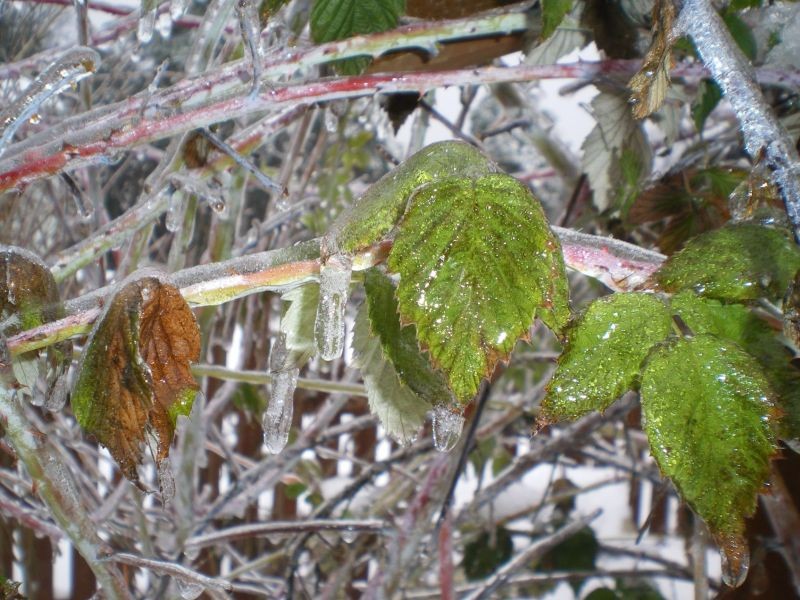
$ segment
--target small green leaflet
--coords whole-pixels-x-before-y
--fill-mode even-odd
[[[412,440],[424,423],[427,415],[434,405],[449,402],[450,394],[442,374],[432,369],[426,356],[420,352],[414,326],[401,327],[394,294],[395,289],[390,279],[375,268],[365,272],[365,287],[367,299],[358,314],[354,329],[353,346],[356,356],[356,362],[362,372],[367,390],[371,411],[379,417],[384,427],[391,436],[404,443]]]
[[[355,252],[383,240],[393,230],[405,211],[411,197],[418,188],[433,181],[456,176],[475,177],[499,171],[497,166],[472,145],[459,141],[445,141],[429,145],[413,155],[374,184],[346,211],[335,220],[323,241],[323,248],[329,255],[341,252]]]
[[[790,360],[792,355],[780,341],[775,331],[742,304],[723,304],[715,300],[700,297],[690,291],[684,291],[674,296],[671,301],[672,311],[678,314],[693,334],[711,334],[736,343],[739,347],[758,360],[779,398],[781,407],[785,413],[781,423],[787,437],[800,438],[800,371],[791,366]]]
[[[618,293],[594,301],[568,330],[566,348],[562,354],[541,406],[540,425],[564,419],[574,419],[595,410],[603,411],[626,391],[634,387],[644,359],[655,344],[666,339],[672,328],[671,314],[663,302],[652,294],[638,293]]]
[[[559,333],[569,317],[568,290],[560,244],[550,229],[542,209],[527,187],[508,175],[491,174],[476,178],[455,178],[440,180],[418,189],[400,224],[388,261],[389,269],[401,275],[397,293],[402,321],[416,324],[419,341],[430,351],[434,364],[442,369],[458,401],[466,404],[475,395],[482,379],[491,375],[498,363],[507,359],[517,340],[527,334],[534,317],[538,316],[551,328]]]
[[[700,295],[726,301],[756,300],[762,297],[773,299],[781,298],[800,267],[800,248],[781,230],[752,223],[739,223],[699,235],[688,242],[683,250],[669,257],[654,276],[663,289],[670,292],[691,289]]]
[[[722,97],[722,91],[718,84],[713,80],[709,79],[704,79],[698,88],[696,97],[692,103],[691,108],[691,114],[698,132],[702,133],[707,118],[719,103]]]
[[[758,491],[768,481],[770,470],[769,461],[775,450],[775,438],[771,426],[773,412],[772,391],[757,361],[734,344],[711,335],[675,339],[656,348],[649,358],[642,376],[641,395],[644,428],[653,454],[663,473],[673,481],[683,498],[706,523],[724,555],[732,572],[740,572],[738,563],[746,546],[744,520],[755,512]]]
[[[565,17],[570,11],[572,7],[572,0],[542,0],[542,27],[541,38],[544,39],[550,37]]]
[[[315,354],[314,329],[317,307],[319,303],[319,285],[313,283],[300,286],[284,293],[281,297],[284,306],[280,324],[280,330],[285,336],[285,345],[288,355],[283,366],[284,369],[297,368],[302,368],[311,357]]]
[[[344,39],[359,34],[365,34],[385,31],[396,27],[400,17],[405,12],[405,0],[314,0],[310,18],[311,36],[316,43],[327,42]],[[371,62],[368,57],[338,62],[338,70],[344,74],[353,75],[362,71]]]

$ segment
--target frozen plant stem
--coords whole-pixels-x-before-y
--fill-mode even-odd
[[[99,54],[93,49],[86,47],[77,47],[70,50],[49,66],[38,76],[24,93],[22,98],[10,106],[7,110],[0,114],[0,156],[2,156],[18,128],[27,120],[35,120],[42,104],[51,97],[60,93],[95,72],[100,60]]]
[[[51,516],[60,529],[64,532],[92,570],[106,597],[123,599],[130,597],[127,587],[119,572],[114,565],[102,562],[98,556],[102,542],[97,534],[97,526],[90,519],[87,509],[82,503],[69,469],[61,460],[59,451],[50,445],[48,440],[30,425],[19,402],[8,389],[0,385],[0,419],[4,424],[5,438],[14,450],[18,458],[24,465],[34,484],[37,494],[48,508]]]
[[[722,20],[708,0],[686,0],[676,23],[676,32],[690,36],[713,78],[720,86],[740,121],[746,150],[754,161],[763,160],[770,170],[773,181],[779,189],[793,228],[795,239],[800,243],[800,158],[788,133],[778,120],[765,100],[757,84],[752,66],[731,36]]]
[[[252,85],[251,94],[254,95],[257,93],[261,77],[263,53],[261,52],[260,39],[261,29],[257,6],[253,0],[236,0],[236,10],[239,22],[241,34],[251,62],[253,72],[252,77]]]

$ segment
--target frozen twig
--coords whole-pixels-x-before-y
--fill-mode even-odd
[[[740,122],[746,150],[754,161],[763,161],[770,170],[773,181],[779,189],[797,241],[800,242],[800,158],[794,143],[765,100],[756,82],[755,74],[752,66],[732,37],[721,18],[708,0],[685,0],[676,25],[677,31],[691,37],[704,62],[733,108]]]
[[[599,509],[590,515],[574,520],[552,534],[532,544],[508,563],[502,567],[492,576],[485,581],[481,587],[468,596],[466,600],[480,600],[493,597],[493,593],[510,577],[517,571],[536,561],[552,548],[573,536],[601,514]]]
[[[115,553],[101,559],[107,563],[118,563],[146,569],[156,573],[178,579],[184,582],[199,585],[205,589],[229,592],[234,590],[234,586],[230,581],[220,578],[209,577],[176,563],[143,558],[129,553]]]
[[[201,377],[209,377],[233,381],[245,382],[260,385],[265,385],[272,382],[272,375],[263,371],[236,370],[216,365],[194,365],[192,370],[195,375]],[[297,383],[298,388],[329,393],[341,393],[353,396],[367,397],[366,389],[363,385],[318,379],[298,378]]]
[[[61,459],[59,450],[30,424],[19,402],[7,388],[0,386],[0,419],[3,423],[6,438],[27,470],[36,487],[37,493],[47,507],[55,523],[67,536],[92,570],[107,597],[124,599],[130,597],[127,586],[119,571],[114,566],[102,562],[99,557],[103,543],[98,535],[96,525],[89,519],[88,510],[82,501],[70,471]]]

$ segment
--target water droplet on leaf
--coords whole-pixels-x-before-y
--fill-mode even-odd
[[[465,420],[462,415],[452,411],[448,408],[444,406],[437,406],[433,412],[433,421],[432,419],[434,446],[441,452],[448,452],[454,448],[460,438]]]

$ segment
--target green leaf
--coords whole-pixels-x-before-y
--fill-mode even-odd
[[[744,520],[755,512],[758,490],[768,481],[775,440],[771,425],[773,409],[772,391],[757,361],[734,344],[712,335],[703,334],[690,338],[680,338],[660,346],[651,354],[642,376],[641,395],[644,428],[653,454],[663,474],[672,480],[683,498],[706,523],[735,572],[746,548]]]
[[[63,317],[65,313],[54,277],[44,262],[36,255],[24,249],[0,244],[0,335],[8,337],[23,331]],[[72,342],[62,341],[47,348],[47,363],[40,360],[38,350],[15,357],[12,363],[12,373],[0,373],[0,378],[7,379],[6,384],[16,386],[26,394],[32,395],[40,374],[46,375],[48,384],[47,397],[53,396],[56,381],[64,372],[70,361],[72,350]]]
[[[302,368],[315,353],[316,349],[314,338],[314,327],[319,299],[319,284],[306,284],[284,293],[280,298],[284,304],[280,324],[280,331],[285,337],[285,344],[287,355],[283,369]]]
[[[370,331],[370,321],[367,308],[363,306],[355,320],[353,335],[354,363],[361,371],[367,391],[368,399],[371,412],[377,415],[388,434],[402,443],[407,443],[413,440],[425,422],[426,416],[432,405],[418,395],[403,383],[395,367],[385,356],[381,344],[381,339]],[[388,315],[397,320],[396,314]]]
[[[757,46],[755,38],[751,29],[735,12],[726,11],[723,15],[723,19],[729,31],[739,47],[743,52],[751,61],[756,59],[757,53]]]
[[[540,572],[545,571],[594,571],[599,551],[599,543],[592,528],[585,527],[551,549],[543,556],[537,565],[536,570]],[[571,585],[577,594],[585,580],[570,580]]]
[[[542,27],[541,38],[546,39],[553,33],[572,8],[572,0],[542,0]]]
[[[689,241],[683,250],[669,257],[654,276],[663,289],[672,293],[689,288],[701,295],[727,301],[755,300],[762,297],[776,299],[783,296],[790,282],[800,267],[800,250],[794,242],[780,230],[751,223],[740,223],[702,234]]]
[[[396,27],[400,17],[405,12],[405,0],[315,0],[310,14],[310,26],[312,38],[316,43],[321,43],[344,39],[355,35],[382,32]],[[355,59],[337,62],[337,68],[342,74],[351,75],[360,73],[371,62],[369,57],[359,57]]]
[[[539,423],[544,424],[564,419],[574,419],[594,410],[603,411],[626,391],[634,387],[643,361],[653,346],[667,337],[672,327],[671,315],[664,303],[654,295],[642,293],[618,293],[594,301],[588,308],[569,328],[565,350],[560,357],[555,373],[547,386],[546,396],[542,402]]]
[[[715,300],[700,297],[690,291],[684,291],[674,296],[671,302],[673,311],[677,313],[694,334],[711,334],[733,342],[759,361],[773,388],[780,398],[781,406],[785,413],[783,420],[787,437],[800,437],[800,374],[790,363],[792,355],[777,337],[777,332],[769,327],[765,321],[759,318],[744,306],[737,304],[723,304]]]
[[[510,531],[503,527],[497,527],[494,532],[483,532],[473,541],[466,544],[464,550],[463,569],[468,580],[477,580],[485,578],[495,572],[499,567],[508,562],[513,554],[513,542]]]
[[[410,198],[422,186],[433,181],[456,176],[475,177],[499,171],[497,166],[472,145],[459,141],[443,141],[423,148],[372,185],[353,205],[335,220],[323,241],[323,252],[329,254],[335,254],[339,252],[355,252],[383,240],[393,230],[405,211]]]
[[[200,357],[200,334],[194,315],[178,289],[153,277],[144,277],[126,282],[108,303],[89,336],[71,395],[73,413],[81,427],[107,448],[119,465],[123,475],[138,485],[137,465],[142,462],[142,446],[149,432],[156,436],[157,442],[156,461],[160,463],[167,458],[178,415],[189,413],[198,386],[191,373],[190,364]]]
[[[365,272],[364,284],[367,297],[367,305],[371,332],[378,337],[384,355],[392,364],[402,383],[408,387],[430,405],[445,403],[450,395],[446,382],[442,373],[433,369],[427,355],[421,352],[418,344],[416,328],[413,324],[401,327],[394,285],[390,278],[377,269],[370,269]]]
[[[709,79],[704,79],[700,84],[696,98],[691,107],[691,112],[693,120],[699,133],[703,132],[704,125],[708,117],[721,100],[722,96],[722,91],[718,84],[713,80]]]
[[[416,324],[419,341],[430,351],[434,364],[442,369],[457,399],[463,403],[469,402],[477,391],[482,379],[491,375],[498,363],[507,359],[517,340],[527,334],[535,315],[558,333],[569,317],[567,281],[559,241],[549,228],[542,208],[526,186],[506,174],[491,174],[475,179],[462,178],[441,180],[419,189],[401,223],[388,261],[389,269],[402,275],[397,293],[402,321]]]

